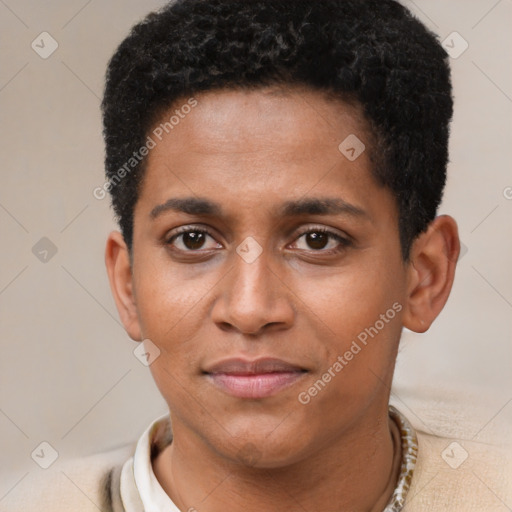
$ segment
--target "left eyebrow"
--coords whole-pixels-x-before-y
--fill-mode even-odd
[[[343,214],[355,217],[363,217],[370,220],[369,214],[363,209],[340,198],[333,198],[326,197],[322,198],[309,198],[293,201],[288,201],[283,204],[279,211],[279,215],[286,217],[305,215],[330,215]]]

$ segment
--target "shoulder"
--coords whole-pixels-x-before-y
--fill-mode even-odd
[[[408,414],[418,436],[418,456],[403,512],[435,512],[448,510],[452,512],[487,512],[508,510],[512,505],[512,441],[509,421],[504,414],[498,415],[503,400],[495,400],[481,389],[445,389],[434,384],[419,390],[399,389],[400,402],[396,405]]]
[[[418,458],[403,512],[430,512],[450,510],[452,512],[502,511],[512,504],[512,471],[510,447],[501,446],[475,441],[441,437],[423,432],[417,430],[418,442]]]
[[[20,512],[30,510],[37,510],[41,512],[68,512],[72,510],[79,510],[83,512],[112,511],[112,504],[117,498],[111,494],[112,480],[117,478],[124,463],[132,457],[135,450],[135,443],[130,443],[118,448],[80,458],[71,459],[61,462],[57,461],[49,468],[45,470],[31,470],[2,501],[0,508],[1,512]]]

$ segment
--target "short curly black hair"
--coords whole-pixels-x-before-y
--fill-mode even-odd
[[[371,173],[377,181],[391,190],[398,204],[400,241],[403,259],[408,262],[412,242],[435,217],[445,186],[448,155],[449,126],[453,109],[452,90],[448,57],[437,38],[403,6],[394,0],[175,0],[142,20],[119,46],[109,62],[102,107],[106,148],[106,178],[114,210],[126,243],[132,251],[133,216],[146,161],[137,151],[146,144],[149,131],[162,114],[178,100],[202,91],[218,89],[251,89],[268,86],[303,86],[344,99],[353,98],[361,108],[374,142]],[[126,166],[127,161],[132,161],[132,169]]]

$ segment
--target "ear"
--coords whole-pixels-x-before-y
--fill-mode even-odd
[[[114,231],[109,236],[107,240],[105,254],[105,261],[111,289],[121,320],[129,336],[135,341],[142,341],[141,331],[137,313],[136,302],[134,294],[132,272],[129,251],[121,233]]]
[[[444,306],[450,294],[454,278],[457,261],[460,251],[460,244],[457,225],[454,219],[446,214],[435,218],[424,233],[420,234],[412,245],[407,274],[407,293],[403,321],[403,325],[413,331],[421,333],[427,331]]]

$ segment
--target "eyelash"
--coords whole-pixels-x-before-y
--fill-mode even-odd
[[[303,236],[312,233],[321,233],[325,234],[339,242],[339,246],[335,249],[327,250],[317,250],[311,249],[311,252],[325,254],[336,254],[353,245],[353,241],[348,238],[343,237],[337,233],[323,227],[318,226],[310,228],[298,234],[296,240],[300,239]],[[189,226],[184,226],[176,232],[165,241],[166,245],[171,245],[180,235],[191,232],[208,235],[213,238],[215,237],[207,230],[201,227]],[[190,253],[199,252],[202,250],[191,250],[183,251],[179,248],[178,251]]]

